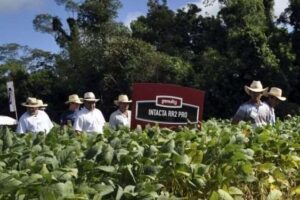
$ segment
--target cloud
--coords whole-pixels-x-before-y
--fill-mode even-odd
[[[38,7],[43,3],[43,0],[0,0],[0,14],[4,13],[8,13],[22,11],[25,9],[30,9]]]
[[[281,13],[286,9],[284,8],[287,8],[289,4],[289,0],[275,0],[274,9],[274,13],[275,17],[279,17]]]
[[[188,3],[197,5],[200,9],[201,7],[201,13],[202,15],[211,16],[213,15],[216,16],[220,9],[220,3],[219,5],[218,0],[216,0],[212,3],[207,4],[203,3],[203,0],[199,0],[195,1],[192,1]],[[187,6],[182,6],[185,7]]]
[[[220,9],[220,5],[218,2],[218,0],[215,0],[215,2],[211,4],[207,5],[206,6],[203,2],[203,0],[200,0],[196,1],[190,2],[195,4],[202,9],[201,13],[205,15],[211,16],[212,15],[216,16],[218,12]],[[283,12],[285,8],[287,8],[289,4],[289,0],[275,0],[274,5],[274,13],[275,17],[277,17]]]
[[[144,14],[141,12],[131,12],[129,13],[128,13],[124,21],[124,25],[128,27],[130,27],[130,23],[134,20],[138,18],[140,16]]]
[[[203,3],[202,2],[202,1],[197,2],[198,7],[200,7],[202,11],[201,12],[202,14],[210,16],[216,16],[218,13],[220,9],[220,5],[218,1],[217,0],[212,3],[207,5]]]

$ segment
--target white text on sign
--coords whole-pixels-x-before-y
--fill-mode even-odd
[[[168,110],[154,109],[149,109],[148,111],[148,115],[151,116],[155,116],[170,117],[187,118],[188,116],[188,112],[182,111],[170,110],[166,111]]]

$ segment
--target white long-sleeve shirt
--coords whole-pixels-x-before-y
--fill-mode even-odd
[[[103,127],[105,123],[105,120],[102,113],[99,109],[95,108],[95,109],[91,111],[87,109],[84,107],[78,112],[73,127],[76,131],[83,131],[89,133],[103,133]]]
[[[43,111],[39,110],[38,110],[36,115],[31,115],[27,112],[24,113],[19,120],[16,132],[19,133],[33,132],[34,133],[42,132],[49,133],[52,128],[53,128],[53,124],[50,119],[47,113]]]

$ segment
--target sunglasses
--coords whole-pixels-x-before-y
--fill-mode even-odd
[[[254,92],[252,91],[249,93],[258,95],[260,94],[263,94],[263,92]]]

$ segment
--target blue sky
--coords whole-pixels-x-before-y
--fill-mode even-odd
[[[53,36],[45,33],[36,32],[33,27],[32,21],[37,14],[41,14],[48,13],[52,15],[56,15],[64,18],[72,15],[72,13],[65,11],[63,7],[56,4],[54,0],[0,0],[0,45],[11,43],[17,43],[23,45],[27,45],[32,48],[39,48],[48,51],[58,52],[59,49],[54,40]],[[138,16],[146,13],[147,9],[147,0],[120,0],[123,6],[119,11],[119,16],[117,20],[122,22],[127,25]],[[168,5],[171,9],[175,9],[181,8],[188,3],[195,3],[203,8],[203,12],[209,14],[216,14],[219,7],[219,5],[215,4],[209,7],[204,7],[201,0],[168,0]],[[277,15],[288,5],[288,0],[275,0],[275,15]]]

